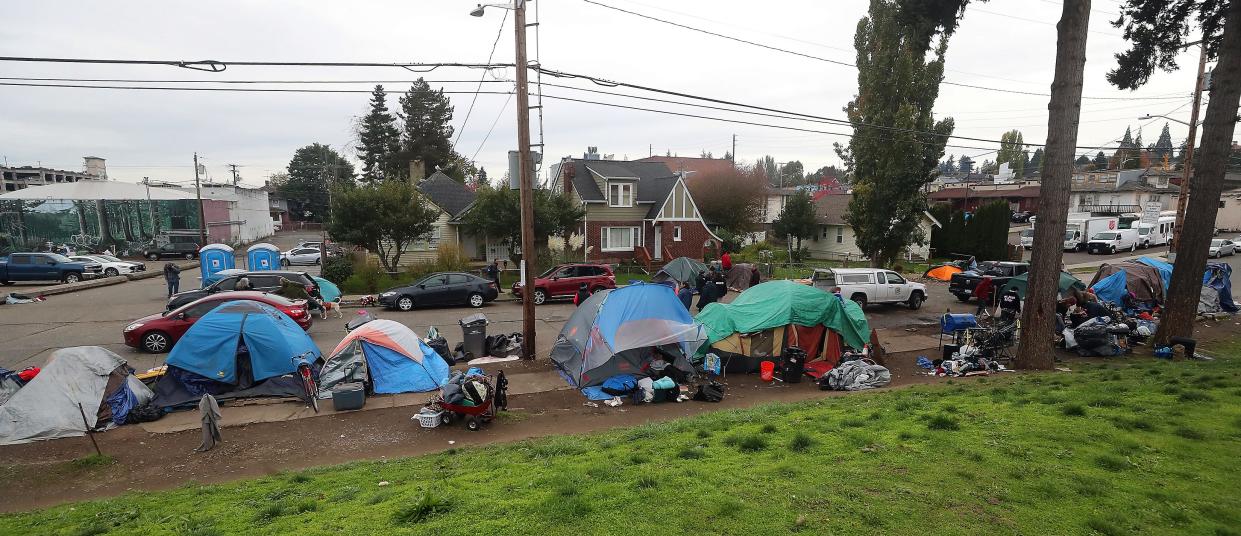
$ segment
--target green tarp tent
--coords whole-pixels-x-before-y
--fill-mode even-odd
[[[1059,281],[1059,293],[1062,299],[1067,295],[1071,288],[1076,288],[1083,291],[1087,288],[1084,283],[1070,273],[1061,271]],[[1002,287],[1001,293],[1007,292],[1011,288],[1015,288],[1022,299],[1025,299],[1028,282],[1028,273],[1011,278],[1009,282]]]
[[[823,325],[842,336],[844,343],[853,348],[861,348],[869,341],[870,329],[861,307],[849,300],[842,300],[822,290],[787,280],[775,280],[756,285],[743,292],[730,303],[711,303],[695,319],[707,328],[708,346],[735,333],[751,333],[791,324],[801,326]]]
[[[687,257],[680,257],[670,261],[652,277],[652,281],[657,282],[671,280],[680,283],[684,283],[688,282],[692,285],[698,273],[707,271],[707,265]]]

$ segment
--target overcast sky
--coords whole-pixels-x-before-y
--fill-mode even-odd
[[[104,1],[9,2],[0,34],[0,48],[5,56],[247,61],[485,62],[505,12],[492,8],[481,18],[469,17],[474,0],[365,1]],[[0,154],[9,164],[81,169],[84,154],[105,157],[114,180],[193,179],[192,153],[198,151],[212,179],[229,177],[227,164],[237,164],[244,183],[256,185],[284,168],[296,147],[315,142],[327,143],[355,159],[355,123],[367,108],[368,95],[150,91],[0,86]],[[547,68],[804,113],[838,117],[857,89],[854,69],[738,43],[647,20],[576,0],[539,0],[540,61]],[[801,160],[808,170],[839,162],[830,146],[845,137],[728,123],[546,99],[543,129],[547,163],[594,146],[621,159],[671,152],[688,157],[710,150],[717,158],[729,150],[735,133],[739,162],[771,154],[779,161]],[[947,81],[1047,94],[1053,73],[1059,2],[1052,0],[995,0],[971,5],[947,49]],[[867,9],[867,0],[745,2],[728,0],[598,0],[609,5],[806,54],[853,63],[853,30]],[[1116,18],[1116,1],[1094,1],[1083,95],[1116,100],[1084,100],[1079,146],[1112,145],[1129,124],[1138,130],[1140,115],[1164,113],[1187,121],[1198,50],[1183,53],[1178,73],[1159,73],[1137,93],[1112,89],[1104,78],[1125,42],[1107,22]],[[217,75],[170,67],[0,62],[0,76],[161,80],[385,80],[394,110],[397,96],[418,75],[398,68],[309,68],[232,66]],[[959,135],[997,140],[1006,129],[1020,128],[1027,142],[1045,142],[1047,97],[944,85],[936,106],[937,116],[954,116]],[[456,148],[498,178],[506,167],[506,152],[516,147],[516,103],[503,95],[480,95],[467,123],[468,94],[453,94],[454,126],[462,133]],[[848,131],[838,126],[750,116],[548,87],[546,94],[829,131]],[[473,92],[481,71],[443,68],[423,76],[450,91]],[[494,62],[513,62],[512,17],[505,24]],[[249,85],[245,87],[310,87],[367,90],[373,83],[321,85]],[[1164,122],[1158,119],[1143,130],[1145,143],[1154,143]],[[583,81],[545,78],[545,82],[607,90]],[[1172,122],[1174,145],[1184,140],[1188,128]],[[491,72],[489,79],[512,79],[512,68]],[[505,92],[511,83],[484,83],[484,90]],[[985,150],[949,148],[946,153],[978,155]],[[950,143],[991,148],[996,144],[957,140]],[[1132,100],[1134,96],[1175,97],[1165,100]],[[530,56],[535,58],[534,32],[530,34]]]

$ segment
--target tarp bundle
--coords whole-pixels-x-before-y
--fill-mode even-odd
[[[1238,313],[1238,308],[1233,299],[1231,289],[1231,279],[1232,268],[1229,264],[1218,262],[1208,263],[1203,279],[1204,294],[1208,288],[1215,291],[1219,309],[1231,313]]]
[[[678,283],[688,283],[692,286],[697,275],[707,270],[707,266],[703,263],[697,261],[686,257],[679,257],[670,261],[661,268],[652,278],[652,282],[674,281]]]
[[[1119,272],[1125,272],[1125,286],[1128,291],[1132,292],[1137,300],[1143,302],[1149,302],[1163,299],[1165,294],[1164,280],[1160,270],[1150,265],[1137,262],[1123,262],[1115,264],[1105,264],[1101,265],[1088,286],[1093,289],[1102,280]]]
[[[615,374],[638,372],[653,359],[661,358],[687,373],[693,373],[688,360],[707,339],[705,329],[692,318],[671,289],[665,285],[640,283],[621,288],[596,292],[578,306],[563,328],[551,352],[551,359],[564,373],[571,384],[580,388],[599,384]]]
[[[1125,297],[1129,291],[1127,284],[1128,279],[1125,271],[1116,271],[1110,275],[1099,280],[1093,284],[1090,288],[1099,300],[1116,305],[1122,305]]]
[[[1072,289],[1085,290],[1086,287],[1078,278],[1067,272],[1062,271],[1059,276],[1058,285],[1059,294],[1061,298],[1067,297]],[[1028,284],[1028,272],[1012,278],[1005,284],[1000,293],[1002,294],[1012,290],[1016,290],[1021,298],[1025,300]]]
[[[711,303],[695,318],[706,327],[708,344],[712,344],[735,333],[751,333],[787,325],[808,326],[823,325],[841,336],[844,343],[853,348],[862,348],[868,341],[870,330],[867,320],[860,307],[852,301],[840,299],[822,290],[786,280],[764,282],[747,290],[730,303]]]
[[[337,302],[343,294],[337,285],[326,279],[312,275],[313,280],[318,284],[320,294],[324,302]]]
[[[754,264],[746,263],[735,264],[725,273],[726,284],[728,288],[735,289],[743,291],[751,287],[750,283],[754,272],[758,269]]]
[[[449,366],[437,353],[428,346],[409,328],[393,320],[377,319],[366,323],[351,332],[338,344],[324,364],[320,372],[319,384],[324,397],[330,396],[331,388],[340,383],[371,380],[374,393],[398,393],[431,391],[443,386],[449,375]]]
[[[294,359],[304,355],[307,362],[314,362],[321,357],[320,351],[303,329],[284,313],[267,304],[251,300],[238,300],[221,305],[197,320],[173,348],[166,362],[170,372],[161,377],[157,385],[157,404],[164,408],[197,402],[206,391],[220,399],[255,396],[287,396],[300,394],[298,381],[273,381],[297,371]]]
[[[133,376],[124,359],[109,350],[94,345],[56,350],[36,377],[10,397],[0,408],[0,445],[24,443],[32,441],[85,435],[88,425],[93,430],[124,423],[132,409],[151,400],[154,394]]]

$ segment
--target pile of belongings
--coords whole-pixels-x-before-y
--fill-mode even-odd
[[[891,381],[891,374],[888,369],[867,358],[859,358],[843,361],[819,378],[817,382],[820,390],[831,390],[854,391],[877,388],[887,386]],[[850,358],[857,354],[846,354],[842,359]]]
[[[1064,333],[1066,349],[1075,350],[1080,356],[1113,356],[1126,354],[1131,351],[1128,339],[1133,330],[1127,323],[1116,319],[1100,316],[1088,320],[1073,328],[1066,328]]]
[[[440,387],[440,399],[443,403],[460,406],[475,407],[485,403],[493,394],[494,390],[490,381],[479,368],[474,367],[465,372],[454,371],[449,377],[446,383]]]
[[[66,437],[82,436],[88,431],[104,430],[133,421],[134,412],[151,401],[154,395],[142,382],[135,378],[125,360],[109,350],[96,346],[63,348],[54,352],[40,372],[8,397],[0,408],[0,445],[15,444]]]
[[[581,392],[590,400],[601,400],[610,406],[622,406],[622,398],[629,397],[636,404],[662,402],[682,402],[695,397],[703,387],[691,387],[691,377],[680,369],[661,359],[657,359],[650,362],[648,367],[637,374],[618,374],[608,378],[599,385],[582,388]],[[713,382],[706,382],[702,400],[717,401],[723,398],[723,387]],[[718,386],[718,396],[713,395]]]
[[[473,358],[480,358],[486,356],[498,357],[517,356],[522,354],[523,335],[519,332],[504,334],[488,335],[485,340],[484,356],[473,356]],[[467,355],[464,348],[464,342],[458,342],[450,354],[442,353],[448,362],[463,363],[472,360],[471,356]],[[439,353],[440,348],[431,342],[427,343]],[[447,343],[443,342],[443,348],[446,352]],[[443,337],[437,339],[443,341]]]
[[[10,293],[5,299],[4,303],[9,305],[18,304],[34,303],[46,301],[46,298],[42,296],[37,296],[33,297],[16,293]]]
[[[1228,264],[1219,262],[1210,262],[1207,266],[1204,274],[1198,310],[1198,314],[1207,315],[1214,315],[1222,313],[1234,314],[1238,312],[1238,308],[1232,297],[1230,280],[1232,271],[1232,267]]]
[[[952,353],[949,359],[937,359],[929,363],[932,370],[929,374],[941,377],[961,377],[983,375],[988,375],[992,372],[1000,372],[1010,370],[996,360],[985,357],[981,347],[966,345]]]

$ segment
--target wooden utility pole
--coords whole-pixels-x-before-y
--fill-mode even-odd
[[[231,168],[231,172],[233,177],[233,185],[235,186],[238,184],[239,180],[237,169],[238,165],[234,164],[227,164],[227,166]]]
[[[207,246],[207,236],[204,206],[202,196],[197,153],[195,151],[194,156],[194,167],[196,194],[198,204],[200,239],[199,247]]]
[[[1050,95],[1048,133],[1044,156],[1044,171],[1040,196],[1038,224],[1035,228],[1027,293],[1021,326],[1022,334],[1015,362],[1017,369],[1050,369],[1054,368],[1053,340],[1059,279],[1061,270],[1063,239],[1066,229],[1075,152],[1081,108],[1081,99],[1091,0],[1063,2],[1062,16],[1057,26],[1057,48],[1055,69]]]
[[[1199,41],[1200,55],[1190,119],[1188,137],[1186,144],[1185,157],[1177,205],[1177,211],[1175,223],[1173,230],[1173,240],[1169,241],[1169,251],[1173,249],[1183,227],[1186,208],[1190,191],[1189,185],[1192,172],[1195,144],[1202,93],[1204,89],[1206,58],[1206,42]]]
[[[730,154],[730,161],[735,164],[736,158],[736,141],[737,137],[735,133],[732,136],[732,150]]]
[[[521,261],[520,270],[523,286],[522,292],[523,324],[522,358],[535,359],[535,312],[534,297],[535,251],[532,167],[530,145],[529,101],[526,44],[526,0],[514,0],[514,13],[516,56],[516,75],[519,183],[519,192],[521,215]]]

